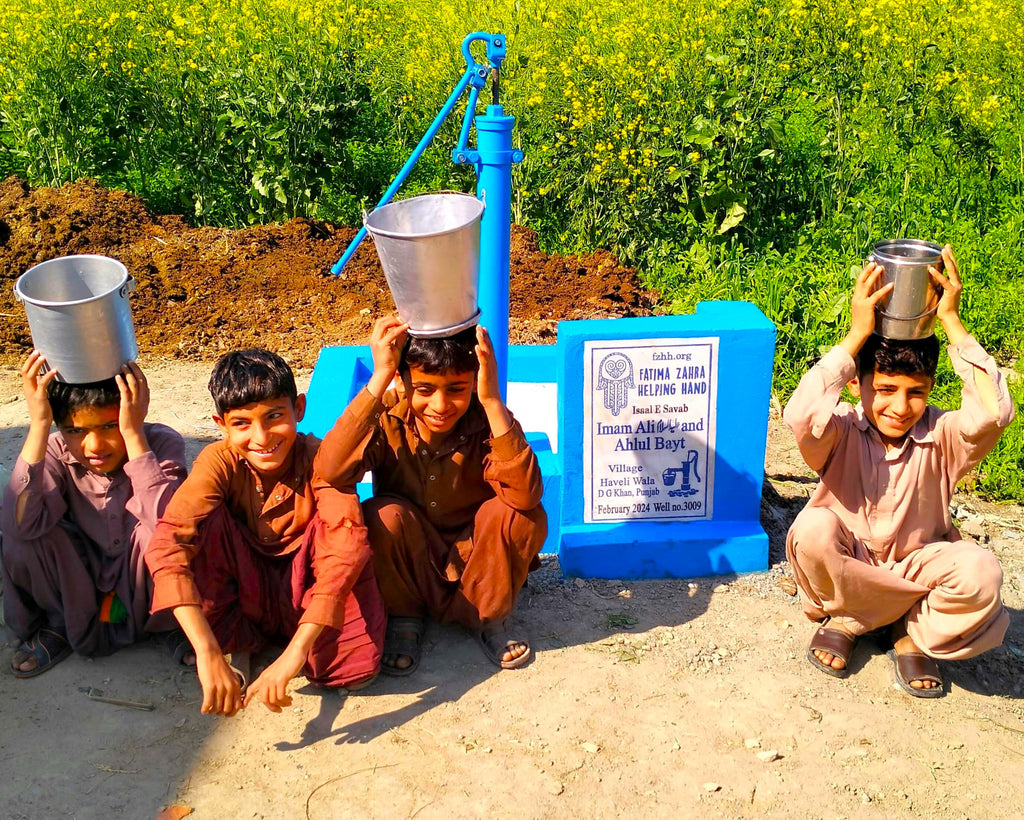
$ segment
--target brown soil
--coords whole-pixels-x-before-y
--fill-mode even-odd
[[[550,556],[519,595],[513,623],[535,648],[535,661],[521,671],[496,673],[467,634],[431,623],[420,669],[411,678],[385,678],[354,695],[316,690],[299,677],[288,688],[295,702],[277,716],[256,705],[230,720],[201,715],[196,673],[176,666],[155,641],[101,659],[71,657],[41,677],[17,681],[9,671],[13,648],[0,645],[0,815],[5,818],[154,818],[166,807],[190,807],[194,818],[527,818],[851,818],[1016,820],[1024,803],[1021,758],[1024,754],[1024,506],[988,504],[959,493],[951,508],[963,532],[993,550],[1004,568],[1003,598],[1012,618],[1005,645],[972,660],[940,664],[949,692],[939,701],[916,700],[895,687],[882,638],[859,641],[847,680],[826,677],[807,662],[805,652],[813,627],[802,614],[784,556],[784,534],[815,484],[773,402],[769,423],[761,522],[770,537],[769,570],[736,577],[631,582],[563,578]],[[259,343],[289,352],[305,389],[312,361],[322,344],[363,340],[372,315],[391,306],[368,246],[344,280],[326,274],[352,231],[305,221],[238,231],[188,228],[176,217],[153,217],[137,199],[84,182],[58,190],[29,191],[15,179],[0,187],[0,296],[0,357],[0,486],[6,483],[25,437],[25,406],[16,364],[29,344],[21,307],[11,301],[10,284],[30,264],[57,255],[93,250],[122,258],[140,281],[132,306],[152,395],[149,418],[182,431],[190,459],[217,435],[205,382],[220,347]],[[654,301],[630,272],[604,253],[578,259],[543,256],[527,231],[516,230],[513,254],[513,341],[552,341],[555,319],[649,312]],[[95,692],[152,706],[145,712],[94,700]],[[274,656],[263,653],[257,671]]]
[[[145,355],[206,360],[227,349],[260,346],[276,350],[297,367],[311,366],[323,345],[364,343],[374,318],[394,307],[371,241],[365,242],[339,278],[329,272],[356,232],[351,228],[300,218],[285,223],[237,230],[189,227],[179,216],[154,216],[138,197],[84,180],[58,188],[33,189],[15,176],[0,183],[0,312],[5,320],[0,331],[0,362],[14,364],[32,348],[24,310],[12,297],[15,280],[34,264],[62,255],[100,253],[121,260],[138,281],[131,302],[139,348]],[[534,232],[514,225],[512,237],[510,291],[510,334],[512,343],[553,343],[558,319],[650,315],[657,297],[639,282],[635,270],[620,266],[614,256],[603,250],[583,256],[554,256],[541,253]]]

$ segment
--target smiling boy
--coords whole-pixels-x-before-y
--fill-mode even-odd
[[[20,369],[29,415],[29,430],[4,495],[2,515],[3,603],[7,628],[21,643],[11,663],[14,676],[24,678],[40,675],[74,651],[87,656],[107,654],[142,639],[146,630],[170,628],[174,623],[149,619],[149,581],[142,557],[162,511],[185,476],[185,446],[180,435],[168,427],[145,422],[149,404],[149,387],[141,368],[131,362],[115,378],[90,384],[70,384],[58,381],[55,369],[44,372],[45,358],[34,350]],[[49,433],[54,421],[59,431]]]
[[[476,327],[447,338],[407,338],[408,326],[392,315],[377,320],[370,339],[374,368],[371,378],[325,438],[314,471],[340,490],[350,492],[368,469],[373,472],[374,496],[362,506],[373,550],[377,578],[389,614],[382,669],[390,675],[410,675],[419,664],[425,617],[460,624],[473,634],[488,659],[504,670],[527,664],[532,654],[528,641],[513,636],[508,618],[530,569],[534,568],[548,528],[541,502],[543,486],[537,459],[501,397],[494,353],[485,329]],[[396,373],[401,377],[402,395],[389,390]]]
[[[869,262],[857,279],[852,300],[851,328],[846,337],[804,376],[783,413],[809,466],[819,474],[821,482],[788,533],[787,549],[808,618],[822,622],[806,651],[809,662],[829,675],[846,677],[853,646],[860,635],[891,624],[896,681],[916,698],[942,695],[942,679],[936,661],[969,658],[1001,644],[1009,620],[1000,598],[1002,573],[994,554],[962,538],[950,518],[949,504],[957,482],[985,457],[1014,416],[1014,408],[997,365],[965,329],[958,314],[962,285],[950,247],[943,248],[944,271],[928,268],[932,281],[944,291],[936,312],[948,339],[950,360],[963,383],[961,408],[951,412],[927,406],[940,350],[936,338],[896,341],[873,335],[876,307],[894,286],[878,287],[882,268]],[[838,399],[846,383],[861,402],[854,408]]]
[[[315,686],[355,689],[368,684],[378,673],[385,620],[357,499],[313,481],[312,462],[320,441],[296,430],[305,410],[305,395],[298,395],[291,370],[281,358],[263,349],[229,352],[216,363],[209,384],[216,408],[214,419],[225,438],[201,451],[190,474],[161,519],[146,558],[154,579],[153,612],[171,609],[195,650],[197,671],[203,690],[202,712],[230,716],[256,700],[277,713],[292,702],[286,687],[300,671]],[[282,654],[248,686],[248,655],[276,641],[287,643]]]

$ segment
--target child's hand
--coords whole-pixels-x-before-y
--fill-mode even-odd
[[[52,410],[47,397],[47,386],[57,375],[56,370],[51,370],[42,375],[40,371],[46,364],[46,360],[38,350],[33,350],[23,364],[20,373],[29,414],[30,424],[48,432],[53,419]]]
[[[370,343],[375,371],[387,371],[390,379],[397,370],[407,337],[408,323],[404,323],[396,316],[385,316],[377,320],[371,333]]]
[[[143,426],[149,408],[150,394],[148,383],[140,367],[133,361],[122,367],[122,373],[114,377],[120,393],[119,429],[125,441],[129,459],[134,458],[149,450]]]
[[[486,329],[477,325],[477,343],[475,350],[479,364],[476,388],[478,398],[485,411],[491,431],[492,437],[497,438],[509,431],[512,425],[512,418],[501,396],[498,367],[492,344]]]
[[[242,707],[241,686],[238,677],[228,664],[223,655],[219,652],[197,653],[197,672],[203,691],[203,699],[201,710],[202,714],[217,714],[230,717],[236,714]]]
[[[398,369],[402,354],[407,338],[408,323],[404,323],[395,315],[381,317],[377,320],[371,333],[370,344],[374,367],[374,371],[367,389],[380,400]]]
[[[864,343],[875,330],[875,311],[880,302],[892,291],[894,284],[890,283],[882,287],[877,286],[884,269],[877,262],[869,261],[865,265],[857,278],[851,301],[851,328],[841,344],[854,358]]]
[[[247,689],[244,700],[244,706],[248,707],[252,702],[262,702],[271,712],[278,713],[292,704],[292,699],[287,692],[288,683],[296,676],[303,666],[305,658],[300,656],[296,662],[287,649],[272,664],[265,669]]]
[[[475,351],[479,364],[479,368],[477,376],[477,396],[483,405],[497,401],[502,402],[500,390],[498,367],[492,344],[487,330],[479,324],[476,329],[477,343],[475,347]]]
[[[951,246],[947,244],[942,250],[945,274],[935,266],[929,266],[928,272],[935,285],[942,289],[942,295],[937,308],[937,317],[941,322],[948,334],[950,323],[960,323],[959,305],[963,287],[959,274],[958,268],[952,252]]]
[[[143,425],[149,408],[150,394],[148,383],[142,371],[136,363],[131,362],[122,367],[122,372],[115,377],[120,394],[119,428],[123,435],[127,433],[142,433]]]
[[[879,287],[880,278],[884,272],[884,268],[876,262],[870,261],[863,268],[856,281],[851,304],[851,329],[863,335],[865,339],[873,333],[876,321],[875,312],[879,304],[893,289],[894,283]]]

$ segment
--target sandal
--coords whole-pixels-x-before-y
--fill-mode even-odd
[[[22,644],[19,651],[12,660],[12,672],[15,677],[25,679],[37,676],[47,671],[71,654],[72,649],[65,636],[61,633],[49,628],[44,628],[39,630],[33,639]],[[18,669],[16,664],[22,663],[34,657],[37,665],[30,670],[24,671]]]
[[[532,649],[527,641],[512,638],[508,619],[486,623],[472,633],[489,661],[504,670],[517,669],[527,664],[533,657]],[[506,650],[517,644],[522,644],[526,646],[526,651],[521,655],[510,660],[503,660],[502,657]]]
[[[422,649],[422,641],[425,630],[425,622],[423,618],[408,616],[388,616],[382,656],[405,656],[411,660],[408,667],[399,667],[381,662],[381,669],[385,674],[396,677],[410,676],[417,669],[421,659]]]
[[[838,678],[846,678],[849,674],[849,660],[856,641],[856,637],[840,630],[827,628],[828,620],[815,631],[808,648],[806,654],[811,664],[826,674]],[[820,651],[830,654],[844,662],[844,666],[841,670],[821,662],[813,652]]]
[[[896,683],[907,693],[918,698],[938,698],[944,695],[943,681],[937,664],[932,658],[919,652],[900,654],[891,648],[886,654],[893,660]],[[914,688],[910,682],[915,680],[935,682],[936,686],[928,688]]]
[[[195,661],[187,663],[185,659],[187,655],[196,656],[194,650],[181,627],[170,631],[157,633],[157,637],[170,653],[175,663],[179,665],[195,669]]]

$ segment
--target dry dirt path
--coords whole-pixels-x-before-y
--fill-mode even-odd
[[[982,658],[942,668],[951,683],[948,696],[936,701],[914,701],[893,686],[889,662],[878,647],[862,643],[847,681],[826,678],[803,657],[811,629],[794,598],[783,589],[782,536],[813,484],[790,439],[772,412],[762,520],[772,535],[772,568],[764,573],[693,581],[623,582],[562,579],[553,560],[532,576],[517,605],[516,619],[531,637],[538,657],[525,670],[495,674],[472,641],[457,629],[430,627],[421,671],[409,679],[382,678],[359,696],[320,695],[297,680],[293,707],[276,716],[257,706],[229,721],[200,715],[197,679],[149,644],[101,660],[73,657],[39,679],[20,681],[9,675],[10,648],[0,649],[0,818],[154,818],[166,805],[188,805],[196,818],[598,818],[621,817],[1018,818],[1024,806],[1024,674],[1024,511],[1018,506],[989,506],[965,495],[956,499],[958,518],[1003,559],[1012,624],[1006,645]],[[204,386],[211,364],[145,361],[153,388],[152,419],[172,424],[188,438],[191,457],[214,435]],[[0,368],[0,466],[9,471],[25,433],[17,373]],[[92,701],[79,688],[92,686],[116,697],[152,702],[154,711],[136,711]]]

